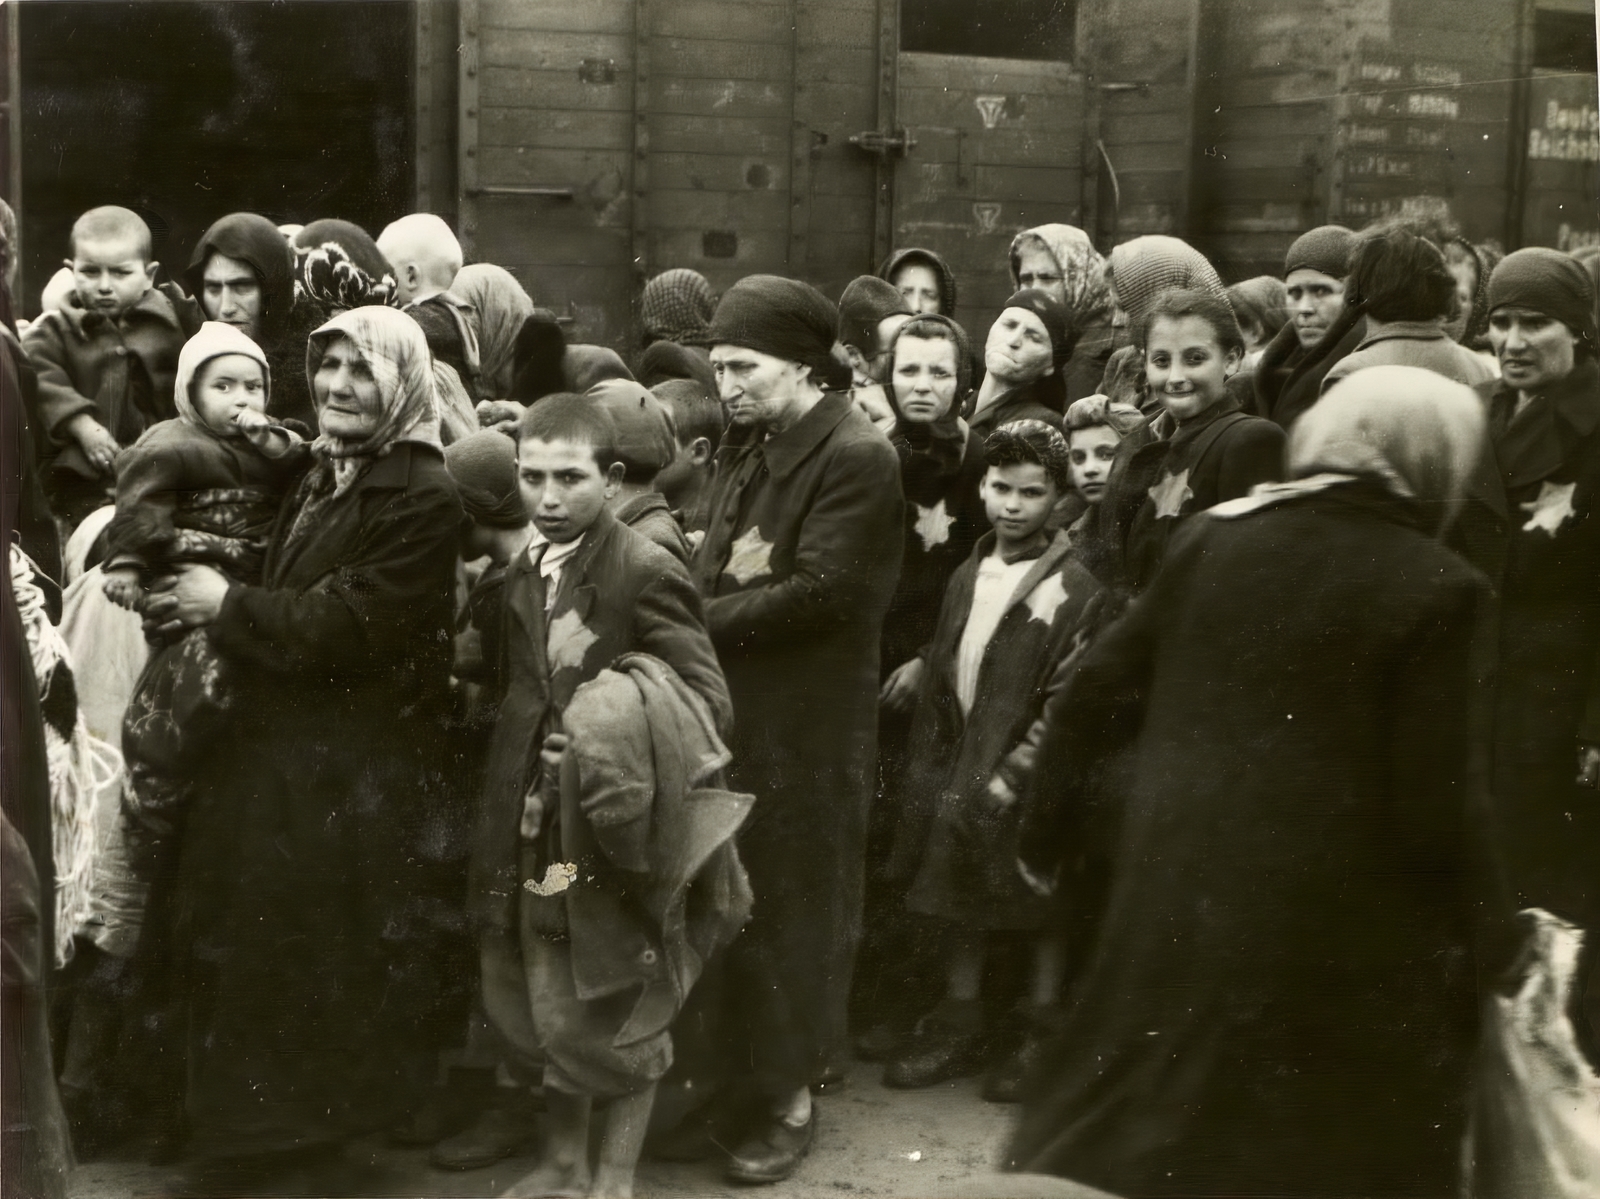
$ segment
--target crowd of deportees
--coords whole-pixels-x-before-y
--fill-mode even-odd
[[[1016,288],[977,345],[954,319],[957,279],[938,253],[908,247],[831,300],[803,281],[755,274],[717,295],[695,270],[670,269],[645,283],[636,353],[576,343],[507,270],[472,263],[438,216],[404,215],[376,237],[341,219],[281,227],[247,212],[218,219],[170,279],[133,211],[86,211],[31,323],[4,308],[9,638],[24,695],[6,726],[7,1174],[58,1195],[71,1152],[169,1161],[192,1194],[336,1193],[345,1143],[378,1130],[459,1171],[539,1148],[540,1165],[507,1194],[629,1196],[640,1156],[713,1161],[733,1182],[773,1184],[804,1168],[831,1092],[873,1062],[898,1089],[982,1074],[985,1099],[1021,1106],[1001,1164],[1125,1196],[1442,1196],[1458,1194],[1487,1005],[1578,944],[1555,1010],[1582,1072],[1596,1063],[1600,854],[1600,256],[1473,246],[1442,220],[1310,229],[1291,244],[1281,274],[1229,285],[1183,240],[1141,235],[1102,253],[1066,224],[1019,231],[1003,264]]]

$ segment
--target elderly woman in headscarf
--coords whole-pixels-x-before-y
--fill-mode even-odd
[[[963,415],[977,436],[984,437],[1000,425],[1018,419],[1037,419],[1059,430],[1066,400],[1062,371],[1072,355],[1078,334],[1064,305],[1039,289],[1025,288],[1010,296],[988,332],[984,350],[985,377],[964,404]]]
[[[1026,813],[1021,866],[1039,890],[1070,877],[1089,814],[1113,807],[1110,888],[1093,956],[1062,1028],[1041,1059],[1006,1159],[1011,1169],[1051,1173],[1122,1195],[1446,1196],[1454,1193],[1466,1116],[1476,1012],[1469,845],[1481,794],[1472,741],[1479,698],[1471,649],[1489,593],[1482,575],[1438,542],[1472,473],[1485,432],[1481,405],[1468,388],[1416,367],[1382,366],[1351,376],[1297,423],[1289,455],[1295,480],[1215,508],[1181,531],[1155,584],[1087,651],[1048,714],[1038,788]],[[1125,779],[1107,795],[1096,779]]]
[[[1578,1028],[1590,1058],[1600,1064],[1600,998],[1593,941],[1600,932],[1600,539],[1600,387],[1594,290],[1583,264],[1550,248],[1527,248],[1511,254],[1496,268],[1489,282],[1489,335],[1500,362],[1501,378],[1478,388],[1488,404],[1491,450],[1459,537],[1465,552],[1488,571],[1501,599],[1493,757],[1494,791],[1509,876],[1520,909],[1541,908],[1589,932],[1578,990],[1588,972],[1590,996]]]
[[[464,266],[457,274],[450,290],[471,305],[475,314],[472,320],[477,341],[479,358],[476,401],[503,400],[512,394],[516,340],[525,320],[533,313],[534,304],[521,284],[508,270],[492,264],[478,263]]]
[[[285,502],[269,545],[260,585],[235,584],[208,566],[193,565],[154,589],[146,614],[158,633],[205,626],[239,700],[194,769],[195,789],[177,865],[150,906],[166,914],[160,937],[141,946],[167,981],[188,1033],[184,1104],[195,1157],[203,1163],[272,1170],[291,1152],[332,1148],[398,1117],[433,1064],[430,1040],[440,955],[436,919],[448,905],[439,883],[451,874],[437,828],[446,825],[439,756],[447,695],[455,561],[462,511],[442,457],[427,345],[418,325],[397,310],[369,305],[340,314],[310,335],[306,364],[320,427],[314,464]]]
[[[1161,235],[1148,235],[1135,238],[1114,248],[1105,266],[1105,281],[1113,311],[1113,322],[1119,329],[1124,328],[1136,339],[1133,344],[1122,346],[1111,355],[1096,392],[1116,403],[1126,403],[1152,413],[1160,406],[1145,384],[1144,347],[1137,342],[1139,328],[1159,297],[1169,291],[1181,289],[1207,292],[1227,302],[1227,289],[1205,256],[1178,238]],[[1250,398],[1246,386],[1240,402]]]
[[[279,419],[293,419],[310,431],[316,420],[303,369],[306,338],[323,318],[315,307],[297,294],[295,283],[295,254],[278,228],[264,216],[243,212],[230,214],[213,223],[196,244],[183,281],[207,320],[232,325],[258,344],[265,353],[273,385],[269,401],[269,414]],[[198,327],[186,329],[192,336]]]
[[[1063,367],[1063,381],[1068,405],[1096,391],[1116,344],[1112,304],[1106,279],[1106,263],[1083,230],[1066,224],[1047,224],[1017,233],[1008,252],[1013,289],[1034,288],[1045,292],[1062,304],[1080,334],[1070,361]]]

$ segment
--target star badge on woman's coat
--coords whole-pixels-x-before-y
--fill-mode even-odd
[[[732,576],[743,587],[758,578],[772,574],[770,560],[775,544],[763,538],[758,525],[752,525],[744,534],[732,543],[730,557],[723,572]]]
[[[1158,484],[1149,488],[1147,493],[1156,506],[1156,514],[1158,518],[1179,517],[1183,505],[1194,496],[1188,484],[1190,472],[1187,468],[1176,474],[1166,474]]]
[[[1536,499],[1520,503],[1519,507],[1530,514],[1530,518],[1522,527],[1522,531],[1531,532],[1541,528],[1553,538],[1564,522],[1576,515],[1573,500],[1576,482],[1557,484],[1546,481],[1541,484],[1540,493]]]
[[[950,530],[957,518],[947,515],[945,499],[941,498],[936,504],[930,507],[916,504],[917,518],[913,528],[921,539],[926,552],[937,546],[946,543],[950,540]]]

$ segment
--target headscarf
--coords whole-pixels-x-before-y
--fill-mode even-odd
[[[1096,319],[1108,317],[1110,311],[1109,292],[1104,276],[1105,260],[1094,247],[1088,235],[1081,228],[1053,222],[1018,233],[1011,244],[1008,256],[1013,288],[1020,287],[1018,274],[1021,249],[1030,242],[1038,243],[1051,255],[1062,275],[1066,291],[1066,307],[1079,328]]]
[[[708,280],[696,270],[677,268],[660,273],[649,280],[643,289],[641,320],[647,341],[663,340],[684,345],[709,346],[709,325],[716,307],[716,299]]]
[[[563,361],[564,390],[581,395],[600,382],[611,379],[634,381],[633,375],[619,355],[608,347],[581,343],[567,346]]]
[[[1360,370],[1339,381],[1292,426],[1288,449],[1289,470],[1304,491],[1312,480],[1325,487],[1327,478],[1369,477],[1379,480],[1392,494],[1431,508],[1444,507],[1447,516],[1459,504],[1482,452],[1487,422],[1481,402],[1470,388],[1422,368],[1384,365]]]
[[[832,353],[838,330],[838,311],[834,304],[808,283],[773,275],[749,275],[726,291],[714,314],[710,335],[712,343],[738,346],[811,367],[813,381],[820,386],[839,379],[839,366]]]
[[[932,269],[938,281],[941,295],[941,315],[953,317],[956,309],[957,299],[957,282],[953,271],[943,257],[933,250],[917,247],[894,250],[879,269],[877,276],[892,284],[894,275],[905,265],[923,265]]]
[[[716,395],[719,390],[712,367],[704,351],[668,341],[658,341],[645,348],[639,360],[638,381],[648,387],[667,380],[690,380],[703,387],[707,394]]]
[[[564,334],[553,313],[536,308],[524,321],[515,338],[513,352],[513,373],[510,399],[526,406],[545,396],[567,390],[563,366],[567,347]]]
[[[242,211],[223,217],[209,227],[196,245],[185,273],[184,282],[190,294],[198,299],[203,293],[205,264],[214,253],[249,264],[259,283],[263,300],[259,335],[263,345],[271,345],[277,341],[294,303],[294,253],[274,224],[263,216]]]
[[[383,410],[377,429],[369,436],[355,443],[321,433],[312,447],[333,480],[333,495],[341,495],[371,462],[390,453],[397,444],[409,442],[442,448],[430,353],[422,330],[411,318],[393,308],[369,306],[355,308],[333,317],[310,335],[307,351],[307,376],[315,393],[314,377],[326,347],[339,336],[349,337],[366,361],[376,383]]]
[[[1110,257],[1110,266],[1118,301],[1129,317],[1131,326],[1137,328],[1162,292],[1180,288],[1206,291],[1227,302],[1226,289],[1209,261],[1195,249],[1179,239],[1162,235],[1147,235],[1135,238],[1114,248]]]
[[[322,219],[306,225],[294,238],[296,297],[304,297],[329,312],[392,303],[397,292],[393,269],[368,233],[353,223],[337,219]]]
[[[236,327],[222,322],[206,321],[181,348],[175,373],[174,402],[180,420],[197,428],[206,428],[194,405],[192,387],[195,377],[206,362],[225,355],[236,354],[247,356],[262,366],[264,386],[263,405],[270,395],[271,377],[268,359],[258,344]]]
[[[508,271],[494,264],[480,263],[465,266],[457,275],[450,291],[473,307],[474,313],[471,319],[476,334],[479,359],[478,399],[493,400],[510,397],[514,373],[516,340],[524,322],[534,309],[533,302],[518,280]]]
[[[1596,302],[1594,285],[1585,267],[1570,255],[1545,247],[1529,247],[1510,254],[1496,267],[1490,279],[1488,299],[1490,312],[1506,306],[1529,308],[1561,322],[1571,329],[1591,358],[1597,350]]]
[[[1097,394],[1081,398],[1068,406],[1063,418],[1063,433],[1069,435],[1072,431],[1102,426],[1110,427],[1121,439],[1145,423],[1146,417],[1133,405],[1113,401],[1107,395]]]
[[[520,528],[527,524],[527,517],[519,489],[515,441],[499,431],[490,429],[479,431],[444,448],[445,464],[455,483],[465,513],[474,522],[492,528]]]
[[[957,322],[943,315],[927,314],[915,316],[900,327],[892,347],[897,350],[903,338],[909,335],[915,338],[917,329],[935,326],[948,330],[951,336],[945,343],[951,345],[955,355],[956,387],[951,403],[944,414],[932,422],[907,422],[902,418],[897,402],[892,369],[883,389],[896,419],[890,438],[904,466],[914,457],[924,455],[934,460],[941,475],[958,471],[965,449],[967,432],[960,415],[971,386],[971,353],[969,340],[964,330]]]
[[[1016,292],[1006,300],[1003,309],[1018,308],[1031,312],[1039,317],[1051,339],[1052,351],[1052,363],[1058,376],[1062,365],[1070,359],[1080,331],[1067,309],[1046,292],[1033,288],[1025,288]]]

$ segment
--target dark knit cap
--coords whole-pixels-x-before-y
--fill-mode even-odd
[[[1317,227],[1303,234],[1291,245],[1285,260],[1285,276],[1298,269],[1312,269],[1335,279],[1343,279],[1349,272],[1351,256],[1358,237],[1351,229],[1338,225],[1330,224]]]
[[[527,517],[518,486],[516,448],[512,438],[497,430],[483,430],[445,446],[444,454],[445,464],[456,485],[464,512],[474,522],[488,527],[517,528],[527,524]]]
[[[898,290],[886,281],[874,276],[859,276],[848,284],[841,295],[839,307],[840,316],[839,341],[869,355],[886,348],[877,344],[878,325],[885,317],[910,313],[910,308]]]
[[[1531,247],[1509,254],[1494,270],[1489,281],[1488,301],[1490,313],[1503,306],[1525,307],[1540,312],[1568,326],[1593,356],[1597,348],[1594,284],[1584,266],[1571,256],[1547,247]]]
[[[664,380],[692,380],[703,387],[708,394],[716,395],[718,390],[714,373],[705,350],[664,340],[654,342],[644,350],[639,359],[636,379],[644,385],[652,388]]]
[[[513,351],[513,379],[509,398],[528,406],[545,396],[566,390],[563,366],[566,349],[565,336],[553,314],[547,310],[535,309],[534,313],[526,318],[515,339]]]
[[[677,435],[671,410],[657,397],[633,380],[609,379],[596,384],[586,393],[588,398],[610,415],[616,428],[615,449],[618,461],[622,462],[628,479],[651,479],[674,460],[677,450]]]
[[[1038,289],[1026,288],[1018,291],[1006,300],[1004,308],[1020,308],[1034,313],[1039,317],[1051,339],[1053,364],[1057,370],[1070,358],[1079,336],[1079,331],[1074,325],[1066,308],[1048,294]]]
[[[823,385],[840,374],[831,353],[838,330],[838,311],[831,301],[810,284],[774,275],[751,275],[737,282],[723,295],[712,320],[710,343],[738,346],[811,367],[814,382]]]

